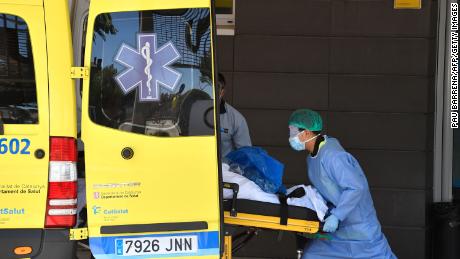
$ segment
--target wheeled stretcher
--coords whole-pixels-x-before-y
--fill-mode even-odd
[[[315,211],[307,208],[295,206],[290,206],[285,202],[287,197],[280,197],[280,204],[276,204],[250,200],[237,199],[239,187],[236,183],[224,183],[224,188],[233,190],[233,195],[232,199],[224,199],[224,222],[226,226],[242,226],[251,229],[244,234],[234,234],[226,231],[225,244],[224,259],[231,259],[232,253],[237,251],[252,238],[258,229],[267,229],[294,232],[308,238],[327,238],[329,237],[318,232],[323,227]],[[245,239],[237,246],[233,246],[233,242],[237,239],[242,239],[245,235]]]

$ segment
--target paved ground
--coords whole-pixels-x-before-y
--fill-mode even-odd
[[[82,248],[79,246],[77,252],[77,258],[80,259],[90,259],[91,257],[91,256],[90,252],[86,249]]]

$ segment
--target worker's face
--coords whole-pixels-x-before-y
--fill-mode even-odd
[[[312,132],[308,130],[300,129],[296,127],[292,126],[289,126],[289,141],[292,148],[297,151],[306,150],[309,152],[313,151],[312,150],[312,145],[313,141],[320,135],[316,135]]]
[[[222,87],[220,88],[219,99],[223,99],[223,98],[225,94],[225,88]]]

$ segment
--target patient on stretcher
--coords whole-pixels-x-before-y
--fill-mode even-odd
[[[258,201],[276,204],[280,203],[279,195],[272,193],[264,192],[259,185],[240,174],[233,172],[228,164],[224,163],[222,165],[223,181],[227,183],[234,183],[239,185],[239,191],[237,197],[239,199]],[[319,220],[323,221],[328,209],[325,201],[317,191],[312,186],[299,185],[286,189],[286,195],[289,196],[289,194],[302,188],[304,196],[287,198],[287,204],[293,206],[304,207],[315,211]],[[233,195],[233,191],[229,189],[224,189],[224,194],[223,192],[224,199],[232,199]]]

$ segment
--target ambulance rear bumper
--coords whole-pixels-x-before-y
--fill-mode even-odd
[[[4,258],[10,258],[14,259],[18,258],[49,259],[72,259],[76,258],[76,242],[69,239],[69,229],[2,229],[0,232],[0,255]],[[27,247],[32,247],[32,253],[27,255],[16,255],[13,250],[17,247]]]

